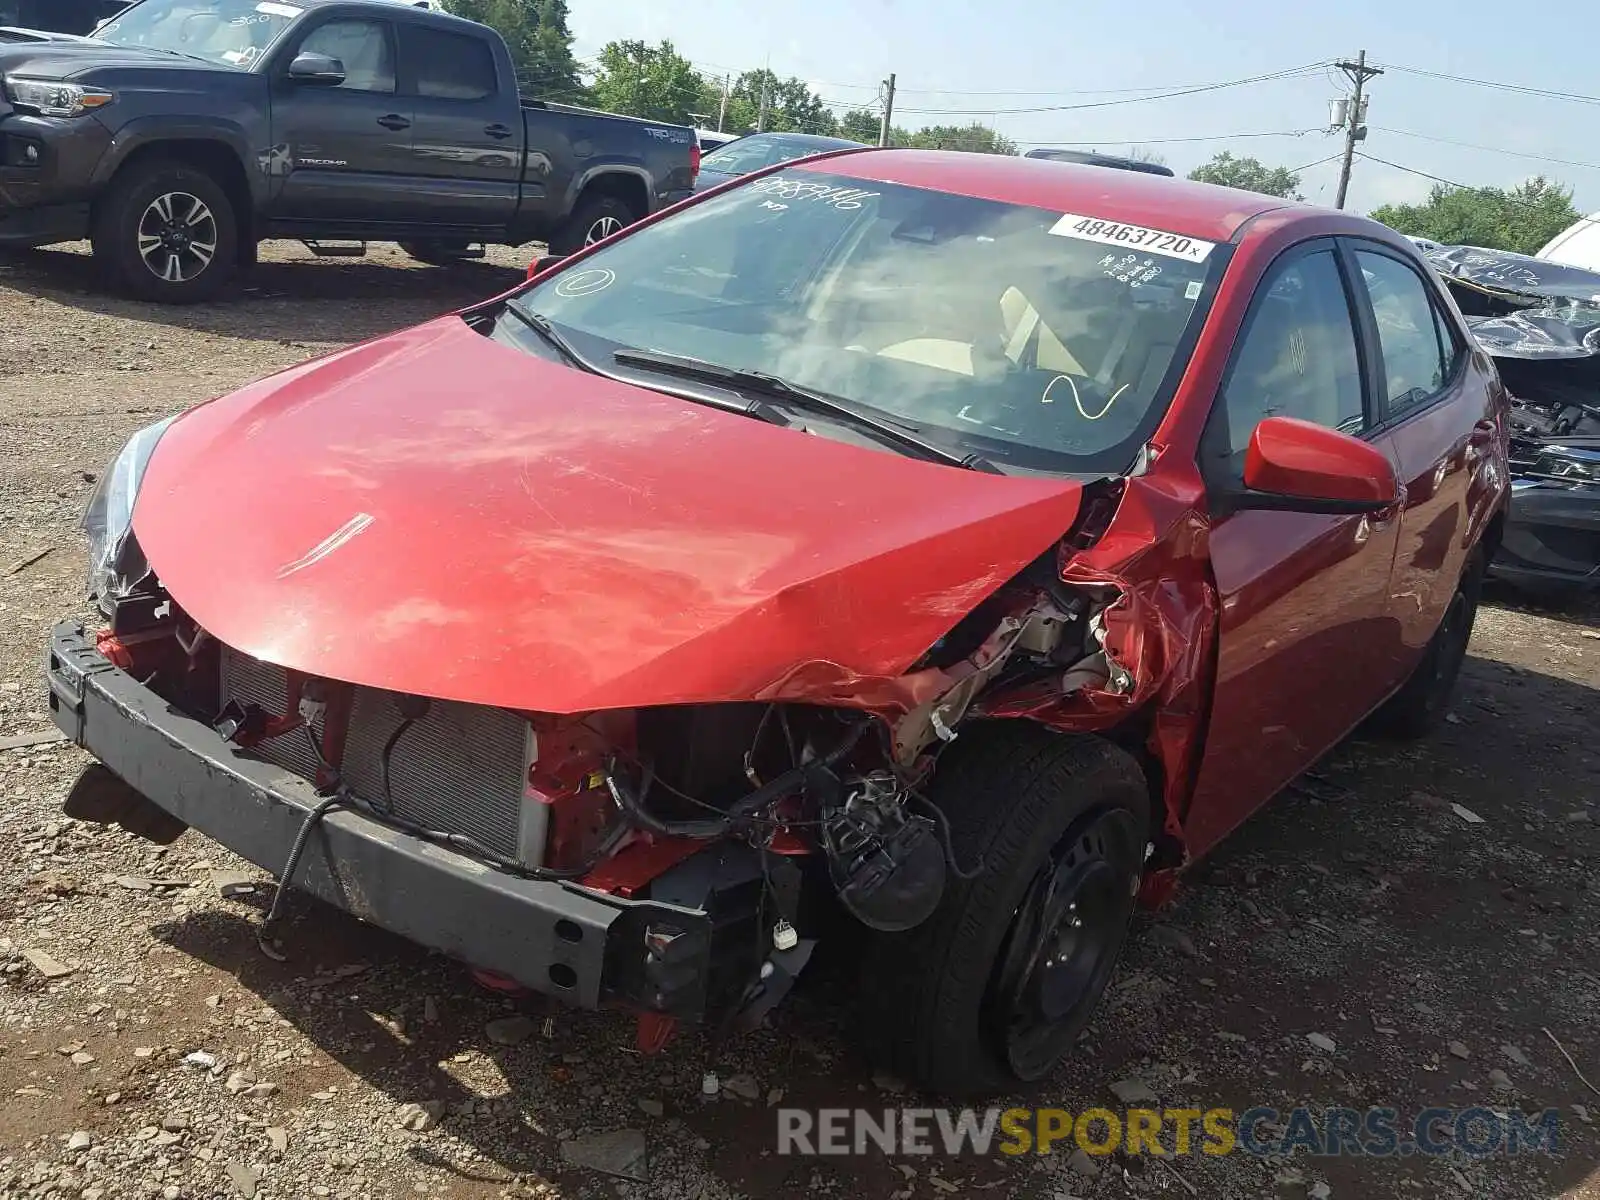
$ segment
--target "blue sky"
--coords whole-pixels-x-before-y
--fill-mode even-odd
[[[1339,140],[1321,132],[1340,85],[1330,72],[1164,100],[1071,111],[1018,114],[1011,109],[1128,99],[1130,89],[1171,89],[1276,72],[1367,51],[1371,62],[1591,96],[1600,93],[1595,51],[1561,10],[1436,0],[1356,0],[1336,5],[1292,6],[1277,0],[1236,0],[1227,6],[1158,0],[1091,8],[1034,0],[980,4],[970,0],[808,0],[803,6],[708,0],[673,5],[657,0],[569,0],[577,54],[590,57],[612,38],[671,39],[683,55],[707,71],[751,69],[769,61],[775,73],[805,77],[825,99],[846,104],[874,101],[876,80],[898,73],[897,125],[985,121],[1021,144],[1083,142],[1114,152],[1136,144],[1161,153],[1181,174],[1222,149],[1296,168],[1337,152]],[[1600,165],[1600,106],[1464,85],[1393,70],[1372,82],[1367,150],[1385,160],[1466,184],[1508,186],[1541,171],[1574,187],[1581,211],[1600,209],[1600,168],[1551,164],[1390,131]],[[1429,181],[1376,163],[1357,161],[1349,204],[1357,210],[1425,197]],[[1302,189],[1313,202],[1332,203],[1338,163],[1305,170]],[[1314,130],[1300,135],[1162,143],[1166,139]],[[922,113],[918,109],[961,109],[962,113]]]

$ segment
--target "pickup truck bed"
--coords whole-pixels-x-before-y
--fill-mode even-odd
[[[692,129],[522,98],[508,48],[492,28],[385,0],[214,0],[200,20],[178,0],[141,0],[86,39],[60,35],[0,36],[0,245],[37,245],[89,236],[112,281],[145,298],[183,304],[212,296],[238,267],[252,262],[257,241],[280,237],[316,242],[394,240],[423,261],[442,262],[463,256],[473,244],[543,241],[566,253],[692,193],[698,156]]]

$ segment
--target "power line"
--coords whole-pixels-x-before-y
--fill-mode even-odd
[[[1478,79],[1425,70],[1418,68],[1389,64],[1385,64],[1387,69],[1404,73],[1445,81],[1549,98],[1560,99],[1589,104],[1600,104],[1600,96],[1595,96],[1496,81]]]
[[[1290,174],[1299,174],[1314,167],[1341,159],[1343,155],[1342,150],[1333,154],[1304,165],[1290,169]]]
[[[1359,157],[1366,160],[1414,175],[1454,188],[1464,190],[1478,190],[1457,182],[1413,168],[1407,167],[1369,154],[1363,151],[1359,153]]]
[[[1174,89],[1187,90],[1234,86],[1239,80],[1175,85],[1148,85],[1136,87],[1072,89],[1060,90],[1034,89],[992,90],[930,89],[903,88],[898,90],[905,94],[972,96],[1052,96],[1109,95],[1160,92]],[[1311,64],[1310,66],[1324,66],[1328,64]]]
[[[1507,155],[1560,165],[1593,169],[1600,169],[1600,163],[1571,160],[1537,154],[1481,145],[1432,135],[1428,135],[1389,127],[1373,126],[1373,129],[1406,137],[1492,153]]]
[[[1517,198],[1502,189],[1476,188],[1426,172],[1376,157],[1362,152],[1359,156],[1367,160],[1459,190],[1472,191],[1481,191],[1490,190],[1499,191],[1506,202],[1537,211],[1544,211],[1540,205]],[[1590,216],[1580,216],[1575,224],[1600,224],[1600,217]]]
[[[957,109],[904,107],[901,112],[922,115],[970,115],[977,114],[1010,115],[1049,112],[1076,111],[1165,100],[1225,89],[1305,76],[1320,70],[1325,64],[1319,62],[1277,72],[1216,83],[1118,99],[1069,104],[1003,108],[977,108]]]
[[[1077,141],[1029,141],[1022,143],[1029,146],[1050,147],[1070,147],[1103,145],[1108,144],[1151,145],[1236,140],[1273,137],[1301,137],[1308,134],[1326,132],[1320,128],[1298,130],[1246,132],[1228,134],[1151,138],[1106,138]]]

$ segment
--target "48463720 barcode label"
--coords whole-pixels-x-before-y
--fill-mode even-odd
[[[1061,216],[1049,231],[1055,235],[1128,248],[1198,263],[1206,259],[1214,247],[1214,243],[1178,234],[1116,221],[1069,213]]]

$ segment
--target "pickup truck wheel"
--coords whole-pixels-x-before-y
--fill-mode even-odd
[[[872,935],[863,958],[863,1033],[870,1053],[907,1080],[934,1093],[957,1096],[1007,1091],[1045,1079],[1065,1056],[1098,1004],[1125,939],[1142,875],[1149,820],[1148,785],[1133,756],[1101,738],[1060,734],[1021,721],[971,727],[942,754],[928,797],[949,819],[957,864],[965,872],[980,864],[982,873],[965,882],[952,875],[939,907],[925,923],[905,933]]]
[[[447,266],[464,260],[470,247],[468,242],[432,239],[404,241],[398,243],[401,249],[411,257],[425,264],[439,266]]]
[[[1486,565],[1481,547],[1471,553],[1439,626],[1407,681],[1372,717],[1373,730],[1391,737],[1410,740],[1425,737],[1435,729],[1444,716],[1455,691],[1475,621]]]
[[[564,226],[549,240],[550,253],[561,255],[571,254],[617,232],[636,221],[638,217],[626,203],[614,197],[598,196],[580,204]]]
[[[95,254],[116,283],[140,298],[165,303],[190,304],[211,298],[230,280],[237,266],[238,223],[231,202],[219,184],[206,173],[178,162],[154,160],[136,164],[118,175],[98,207],[91,235]]]

